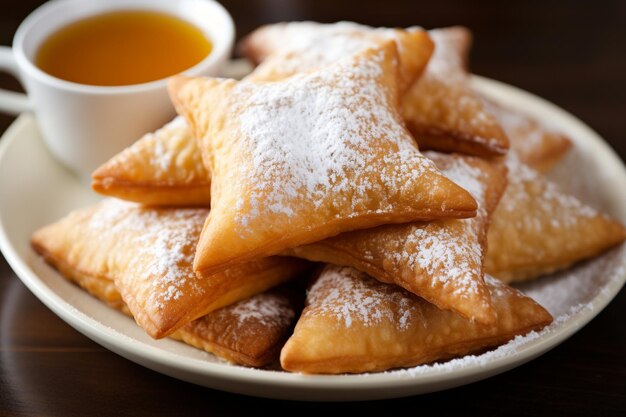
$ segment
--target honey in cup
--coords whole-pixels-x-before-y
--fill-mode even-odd
[[[165,78],[181,72],[199,63],[211,52],[212,45],[200,29],[188,22],[164,13],[145,11],[118,11],[95,16],[74,22],[56,31],[43,42],[37,52],[35,62],[38,67],[47,73],[58,78],[76,83],[103,86],[120,86],[144,83]]]

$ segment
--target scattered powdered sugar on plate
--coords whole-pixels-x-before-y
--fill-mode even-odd
[[[623,282],[626,274],[626,243],[622,245],[600,256],[578,264],[563,271],[546,276],[530,282],[514,285],[518,289],[533,299],[549,311],[554,317],[553,323],[540,331],[518,336],[506,344],[479,355],[469,355],[448,361],[404,369],[392,370],[386,373],[416,377],[433,373],[450,373],[475,366],[484,367],[497,360],[517,355],[528,346],[560,331],[579,316],[595,312],[599,298],[609,295],[608,290]],[[574,148],[569,156],[557,169],[562,171],[562,175],[553,176],[558,182],[549,182],[547,196],[562,195],[567,206],[574,210],[587,206],[580,201],[585,201],[598,189],[591,184],[598,179],[593,175],[583,175],[577,169],[582,166],[589,166],[588,156],[582,155],[579,149]],[[516,157],[510,153],[507,162],[513,185],[517,182],[534,182],[543,177],[535,171],[522,165]],[[578,199],[564,195],[560,189],[570,190],[574,186],[579,192]],[[590,208],[582,208],[587,215],[594,215],[596,211]],[[605,209],[600,203],[595,206],[600,210]],[[365,378],[374,374],[364,374]],[[596,203],[603,201],[599,198]],[[581,182],[586,185],[580,187]]]
[[[440,363],[419,366],[412,368],[389,371],[391,373],[416,377],[433,372],[448,373],[474,366],[485,366],[498,359],[514,356],[530,343],[541,339],[558,331],[579,315],[593,311],[595,301],[611,287],[623,281],[626,271],[626,245],[623,245],[596,258],[583,262],[563,271],[526,283],[516,285],[516,287],[536,301],[550,312],[555,318],[554,322],[539,332],[533,332],[516,337],[508,343],[481,355],[470,355]],[[545,193],[551,198],[562,198],[561,202],[572,209],[595,216],[596,211],[587,207],[577,199],[565,195],[559,191],[560,185],[550,182]],[[507,158],[508,169],[513,173],[512,180],[534,182],[540,178],[540,174],[522,165],[513,155]],[[562,181],[576,181],[577,176],[561,177]]]
[[[597,258],[579,264],[569,269],[526,283],[515,286],[547,309],[555,317],[567,313],[571,306],[584,305],[601,293],[611,281],[619,278],[625,275],[626,246],[621,246]]]
[[[390,371],[386,373],[416,377],[433,372],[448,373],[474,366],[484,367],[496,360],[513,356],[530,343],[538,340],[556,332],[573,319],[586,311],[590,312],[594,310],[593,302],[596,297],[606,289],[609,284],[622,280],[626,271],[626,246],[622,246],[593,260],[584,263],[573,268],[530,283],[516,286],[522,291],[547,309],[555,318],[551,324],[540,331],[535,331],[516,337],[507,343],[480,355],[469,355],[443,362]]]
[[[616,218],[626,221],[620,208],[620,204],[616,204],[615,197],[615,193],[607,193],[605,187],[598,184],[612,184],[615,180],[615,174],[605,169],[605,161],[598,158],[590,158],[584,150],[574,147],[560,162],[547,173],[547,177],[553,182],[559,185],[562,190],[576,197],[589,206],[606,213]],[[572,175],[572,172],[577,172],[579,175]]]
[[[494,349],[479,355],[468,355],[443,362],[438,362],[409,368],[386,371],[385,373],[397,375],[407,375],[411,377],[418,377],[432,372],[443,373],[449,373],[464,369],[470,366],[475,366],[484,367],[496,360],[513,356],[517,354],[520,348],[553,332],[577,314],[590,306],[576,306],[570,309],[568,313],[558,317],[549,325],[539,331],[532,331],[524,335],[518,335],[509,342]],[[365,376],[374,374],[363,374]]]
[[[390,373],[415,377],[433,372],[448,373],[474,366],[484,367],[495,360],[515,356],[531,342],[539,340],[560,330],[572,320],[586,312],[592,312],[595,308],[594,303],[598,297],[607,292],[609,287],[616,285],[623,280],[626,273],[626,244],[596,258],[579,264],[564,271],[547,276],[531,282],[514,286],[546,308],[555,318],[553,323],[540,331],[518,336],[506,344],[502,345],[495,349],[479,355],[469,355],[444,362],[418,366],[411,368],[388,371]]]

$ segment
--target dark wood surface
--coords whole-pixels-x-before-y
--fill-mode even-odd
[[[336,404],[305,404],[249,398],[198,387],[147,370],[108,351],[73,330],[42,305],[20,282],[4,260],[0,257],[0,416],[171,415],[238,415],[297,413],[304,410],[322,414],[333,412],[373,415],[397,415],[401,413],[446,415],[469,414],[493,415],[586,416],[626,415],[626,295],[624,291],[591,323],[559,347],[526,365],[485,381],[443,392],[410,398],[370,403]],[[625,158],[626,154],[626,34],[626,1],[572,1],[480,2],[451,1],[425,2],[392,0],[348,1],[231,0],[223,2],[235,18],[240,37],[260,24],[283,20],[353,20],[374,25],[403,26],[418,24],[428,28],[456,24],[468,25],[476,34],[471,66],[474,72],[515,85],[544,97],[576,115],[596,130]],[[9,45],[19,22],[41,2],[34,0],[15,0],[0,2],[0,44]],[[17,81],[0,74],[0,88],[20,89]],[[12,117],[0,114],[0,133],[13,121]]]

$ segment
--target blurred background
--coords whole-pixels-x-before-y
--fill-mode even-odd
[[[347,20],[378,26],[405,26],[418,25],[429,28],[461,24],[470,28],[475,35],[470,64],[473,72],[514,85],[543,97],[566,109],[586,122],[618,150],[622,158],[626,158],[626,141],[622,138],[626,130],[626,1],[530,0],[520,2],[443,0],[435,1],[389,0],[225,0],[220,1],[234,17],[239,39],[261,24],[291,20],[314,20],[324,22]],[[44,2],[39,0],[3,0],[0,4],[0,44],[9,46],[19,24],[31,11]],[[0,86],[19,90],[19,84],[6,75],[0,73]],[[14,118],[0,114],[0,132],[5,130]]]

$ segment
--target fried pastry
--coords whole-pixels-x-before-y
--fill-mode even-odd
[[[211,210],[199,242],[194,263],[194,270],[209,273],[246,260],[277,254],[287,249],[317,241],[347,231],[374,227],[378,225],[444,218],[463,218],[475,216],[477,205],[469,193],[442,175],[432,162],[420,153],[396,112],[396,48],[392,41],[346,59],[319,71],[295,75],[282,81],[262,82],[177,77],[170,84],[172,97],[180,113],[184,115],[201,141],[204,158],[212,174]]]
[[[488,112],[478,94],[471,89],[469,76],[465,67],[468,51],[471,41],[471,33],[461,26],[428,31],[435,44],[435,51],[423,74],[411,87],[402,99],[402,113],[409,129],[415,136],[421,148],[427,148],[447,152],[459,152],[482,156],[504,155],[509,147],[507,136],[494,116]]]
[[[240,44],[240,51],[258,66],[248,77],[257,80],[280,80],[296,73],[314,70],[334,63],[346,57],[375,46],[381,42],[388,40],[395,41],[398,49],[399,67],[399,92],[404,92],[423,71],[433,51],[433,44],[428,35],[423,29],[416,27],[406,29],[376,28],[349,22],[339,22],[331,24],[324,24],[313,22],[290,22],[263,26],[248,35]]]
[[[190,322],[174,333],[170,337],[223,358],[233,363],[247,366],[262,367],[274,362],[278,359],[278,354],[284,342],[289,336],[301,307],[302,302],[300,294],[292,288],[282,285],[215,311]],[[127,315],[133,317],[115,286],[113,281],[104,276],[89,275],[65,265],[60,271],[64,277],[80,286],[92,295]]]
[[[427,156],[435,161],[442,173],[470,192],[479,204],[477,217],[464,220],[452,219],[396,225],[386,225],[371,229],[350,232],[308,245],[291,249],[285,253],[310,260],[353,267],[370,275],[380,281],[398,285],[443,309],[452,310],[468,318],[491,325],[497,319],[491,306],[488,289],[483,282],[483,262],[486,249],[489,218],[496,206],[506,185],[506,170],[503,164],[492,163],[475,157],[428,152]]]
[[[50,263],[66,274],[68,270],[91,277],[102,277],[114,282],[137,322],[155,339],[167,336],[189,322],[214,310],[259,293],[294,276],[304,268],[301,260],[277,257],[260,259],[233,267],[214,275],[195,274],[192,269],[193,257],[202,226],[208,214],[207,209],[153,209],[110,199],[91,207],[75,211],[60,221],[36,231],[32,238],[33,247]]]
[[[203,165],[197,142],[183,118],[178,117],[155,132],[146,135],[98,168],[92,175],[92,188],[98,193],[148,205],[161,206],[210,206],[210,175]]]
[[[567,137],[530,116],[518,110],[514,110],[492,100],[485,100],[489,110],[498,120],[509,138],[511,148],[523,163],[540,172],[546,172],[562,159],[572,147],[572,142]]]
[[[290,335],[302,306],[301,294],[293,288],[282,285],[208,314],[191,322],[173,334],[171,337],[208,352],[213,353],[232,362],[243,365],[255,367],[262,367],[276,362],[280,351],[285,341]]]
[[[249,77],[259,80],[277,80],[296,73],[321,67],[386,39],[394,39],[398,45],[401,75],[399,91],[402,98],[403,115],[410,129],[415,135],[421,147],[448,152],[452,151],[485,156],[504,155],[509,146],[507,137],[495,118],[483,105],[479,96],[471,89],[466,68],[467,55],[471,41],[471,34],[466,28],[453,27],[429,31],[432,42],[420,27],[403,29],[374,28],[347,22],[321,24],[313,22],[292,22],[263,26],[255,31],[241,42],[240,48],[247,57],[259,65]],[[434,53],[431,58],[433,40],[435,44]]]
[[[536,171],[521,163],[515,155],[511,155],[506,159],[509,172],[509,185],[494,213],[488,235],[488,250],[485,266],[486,272],[507,282],[527,280],[568,267],[574,263],[594,256],[626,240],[626,230],[622,224],[581,203],[578,199],[561,191],[557,185],[549,181]]]
[[[484,279],[491,293],[492,304],[497,313],[497,322],[492,326],[486,326],[473,322],[451,312],[442,310],[418,297],[395,286],[381,283],[351,268],[332,266],[327,266],[307,292],[306,306],[291,337],[281,351],[281,364],[284,369],[295,372],[328,374],[370,372],[417,365],[483,351],[506,342],[518,335],[543,328],[553,320],[550,314],[530,298],[488,276]]]

